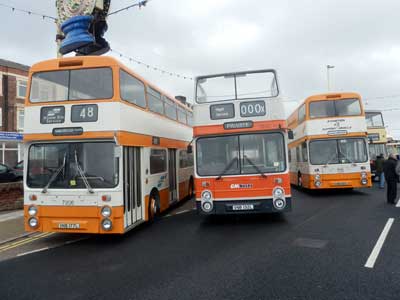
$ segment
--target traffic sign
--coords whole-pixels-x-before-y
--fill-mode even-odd
[[[15,132],[1,132],[0,130],[0,141],[22,141],[23,139],[23,134]]]

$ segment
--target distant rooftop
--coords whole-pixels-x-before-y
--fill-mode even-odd
[[[25,65],[10,61],[2,59],[0,59],[0,66],[4,66],[7,67],[24,71],[28,72],[30,67]]]

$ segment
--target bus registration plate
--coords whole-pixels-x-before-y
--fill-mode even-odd
[[[252,204],[245,204],[241,205],[232,205],[232,210],[236,211],[249,210],[254,210],[254,205]]]
[[[80,224],[63,223],[62,223],[59,223],[58,226],[59,229],[78,229],[80,228]]]

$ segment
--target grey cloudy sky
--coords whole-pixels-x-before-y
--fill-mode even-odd
[[[304,0],[278,1],[258,0],[153,0],[140,10],[136,8],[108,17],[109,29],[105,37],[114,49],[141,61],[175,72],[191,76],[250,69],[275,68],[278,72],[282,94],[288,100],[300,101],[309,95],[327,91],[326,64],[336,66],[331,72],[333,91],[357,91],[368,101],[367,109],[400,109],[400,1],[396,0],[322,0],[318,1]],[[2,43],[0,49],[0,57],[30,65],[38,61],[55,57],[56,47],[54,40],[56,28],[53,22],[0,7]],[[193,82],[162,74],[122,59],[133,69],[172,95],[183,94],[193,99]],[[55,0],[0,0],[3,3],[56,16]],[[396,137],[400,137],[400,110],[383,112],[390,133]],[[112,0],[112,10],[131,4],[138,0]],[[289,102],[287,106],[288,113],[296,106],[296,102]]]

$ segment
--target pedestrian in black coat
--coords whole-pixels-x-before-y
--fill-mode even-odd
[[[397,160],[394,154],[390,154],[388,160],[385,161],[384,164],[383,168],[385,179],[387,183],[387,202],[394,205],[397,197],[397,183],[399,179],[399,177],[397,173],[396,172]]]

